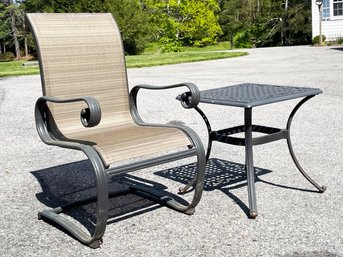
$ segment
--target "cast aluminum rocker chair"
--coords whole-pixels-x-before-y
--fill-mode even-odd
[[[198,136],[189,128],[179,125],[155,125],[145,123],[140,117],[136,105],[138,90],[143,89],[152,89],[156,90],[179,87],[188,87],[189,92],[183,95],[182,106],[186,108],[196,107],[200,98],[199,90],[194,84],[188,83],[159,87],[147,85],[136,86],[129,92],[121,36],[115,21],[110,14],[28,14],[27,17],[36,42],[39,58],[43,95],[36,101],[35,116],[38,134],[46,144],[83,151],[90,161],[95,171],[97,186],[97,220],[94,232],[91,236],[60,215],[70,205],[40,212],[39,219],[44,218],[60,225],[81,242],[93,248],[99,247],[106,228],[108,209],[108,180],[110,176],[133,171],[185,158],[196,157],[198,170],[193,198],[187,206],[161,192],[156,195],[170,207],[186,214],[192,214],[202,195],[206,162],[203,146]],[[149,159],[141,160],[143,156],[150,155]],[[145,187],[137,188],[144,191]]]

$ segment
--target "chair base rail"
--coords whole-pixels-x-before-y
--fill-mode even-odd
[[[82,243],[92,248],[99,248],[102,243],[102,237],[98,238],[97,236],[92,236],[88,234],[81,229],[76,225],[69,220],[60,215],[59,215],[68,210],[88,204],[96,201],[97,199],[96,195],[91,197],[87,198],[81,200],[66,204],[62,206],[51,209],[45,210],[38,213],[38,219],[41,220],[47,219],[49,221],[57,224]],[[128,194],[132,192],[131,188],[109,193],[109,197],[113,197]],[[106,217],[99,217],[103,219]],[[107,216],[106,219],[107,221]]]
[[[103,241],[101,232],[101,236],[91,235],[86,232],[74,223],[62,215],[65,211],[91,203],[98,201],[96,196],[91,197],[87,198],[58,207],[42,211],[38,213],[38,219],[47,221],[58,225],[69,234],[83,244],[95,249],[100,247]],[[125,184],[127,184],[128,188],[118,191],[109,193],[108,196],[110,198],[133,193],[140,196],[159,203],[177,211],[182,212],[188,215],[192,215],[195,210],[195,206],[191,203],[187,205],[184,204],[174,198],[168,193],[162,190],[158,190],[145,184],[139,183],[131,179],[126,179]],[[192,202],[197,202],[201,195],[201,191],[196,190]],[[101,218],[100,222],[107,222],[108,217],[102,216],[104,217],[97,217],[98,222]],[[201,182],[197,187],[203,188]]]

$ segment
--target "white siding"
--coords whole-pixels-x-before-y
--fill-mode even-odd
[[[330,2],[330,18],[331,19],[322,21],[322,34],[326,36],[326,40],[330,41],[340,37],[343,37],[343,16],[339,17],[340,18],[334,17],[333,18],[332,10],[332,6]],[[315,0],[312,0],[312,37],[319,35],[319,9],[315,2]]]

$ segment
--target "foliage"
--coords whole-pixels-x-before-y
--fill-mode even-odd
[[[6,9],[7,6],[4,3],[4,1],[1,1],[0,4],[0,22],[1,20],[0,27],[0,40],[2,40],[7,37],[10,33],[10,26],[8,18],[8,13]]]
[[[28,31],[26,27],[24,15],[25,13],[23,6],[19,0],[15,1],[11,0],[0,0],[0,53],[4,52],[9,50],[15,53],[17,59],[21,58],[21,50],[20,46],[24,46],[23,47],[25,51],[25,55],[27,55],[28,37]]]
[[[219,5],[221,10],[219,14],[219,22],[223,32],[221,39],[226,40],[230,40],[232,48],[234,47],[234,38],[236,34],[242,31],[246,30],[251,22],[251,18],[246,9],[245,10],[246,2],[247,1],[220,0]]]
[[[108,7],[107,10],[111,12],[115,18],[121,31],[124,44],[125,51],[129,54],[137,54],[142,52],[146,46],[151,37],[149,28],[148,15],[143,10],[138,0],[107,0]]]
[[[287,11],[284,16],[284,21],[285,21],[284,25],[285,45],[293,45],[306,44],[311,43],[312,34],[311,21],[311,3],[304,1],[297,1],[302,3],[292,6]]]
[[[111,12],[115,18],[121,31],[125,50],[129,54],[136,54],[142,52],[150,38],[150,33],[147,13],[143,12],[142,6],[140,4],[139,0],[76,0],[72,1],[68,0],[26,0],[24,3],[27,11],[32,12],[107,12]]]
[[[77,0],[73,1],[67,0],[24,0],[25,9],[29,12],[42,12],[53,13],[51,12],[60,13],[66,13],[87,12],[101,12],[106,11],[107,2],[100,0]]]
[[[234,37],[234,44],[236,48],[248,48],[252,47],[252,43],[253,39],[251,37],[249,30],[245,30],[247,31],[238,32]]]
[[[0,62],[6,62],[11,61],[15,59],[15,55],[11,52],[6,52],[2,54],[0,54]]]
[[[144,50],[149,43],[156,42],[160,47],[160,52],[181,52],[185,46],[200,47],[215,45],[220,41],[230,41],[231,47],[251,47],[253,42],[258,46],[293,45],[311,43],[311,2],[307,0],[72,0],[0,0],[0,52],[9,51],[19,54],[19,49],[34,48],[34,44],[24,21],[24,12],[111,12],[117,20],[121,32],[126,53],[130,55],[140,53]]]
[[[314,37],[312,41],[314,45],[315,44],[319,44],[320,39],[320,35],[318,35]],[[326,39],[325,35],[322,35],[322,43],[324,43]]]
[[[220,24],[224,33],[222,37],[225,41],[229,39],[234,44],[234,36],[246,42],[238,41],[240,45],[250,45],[252,40],[256,40],[258,46],[288,45],[307,44],[311,42],[311,2],[303,0],[242,0],[219,0],[221,10],[219,14],[220,20]],[[244,35],[243,39],[240,35]]]
[[[184,45],[205,46],[217,43],[218,35],[222,34],[216,13],[219,9],[218,3],[214,0],[171,0],[167,1],[161,0],[143,0],[144,6],[146,10],[150,15],[150,20],[153,25],[153,30],[157,33],[156,40],[160,40],[162,38],[167,38],[174,42],[180,42]]]
[[[343,37],[340,37],[336,39],[336,43],[339,44],[343,44]]]
[[[174,39],[171,39],[167,37],[163,37],[159,39],[158,44],[160,45],[160,49],[162,53],[177,52],[181,52],[183,51],[181,42]]]

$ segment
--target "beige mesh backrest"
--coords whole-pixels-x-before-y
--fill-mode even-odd
[[[110,126],[132,123],[129,108],[128,92],[126,72],[123,50],[120,33],[116,24],[111,14],[28,14],[29,19],[37,40],[37,44],[40,49],[41,72],[44,95],[62,98],[69,98],[89,96],[95,97],[100,103],[102,114],[101,124],[94,128],[84,128],[80,122],[79,110],[86,107],[84,103],[57,104],[48,104],[51,110],[57,126],[63,134],[69,134],[75,131],[94,129],[99,129]]]

